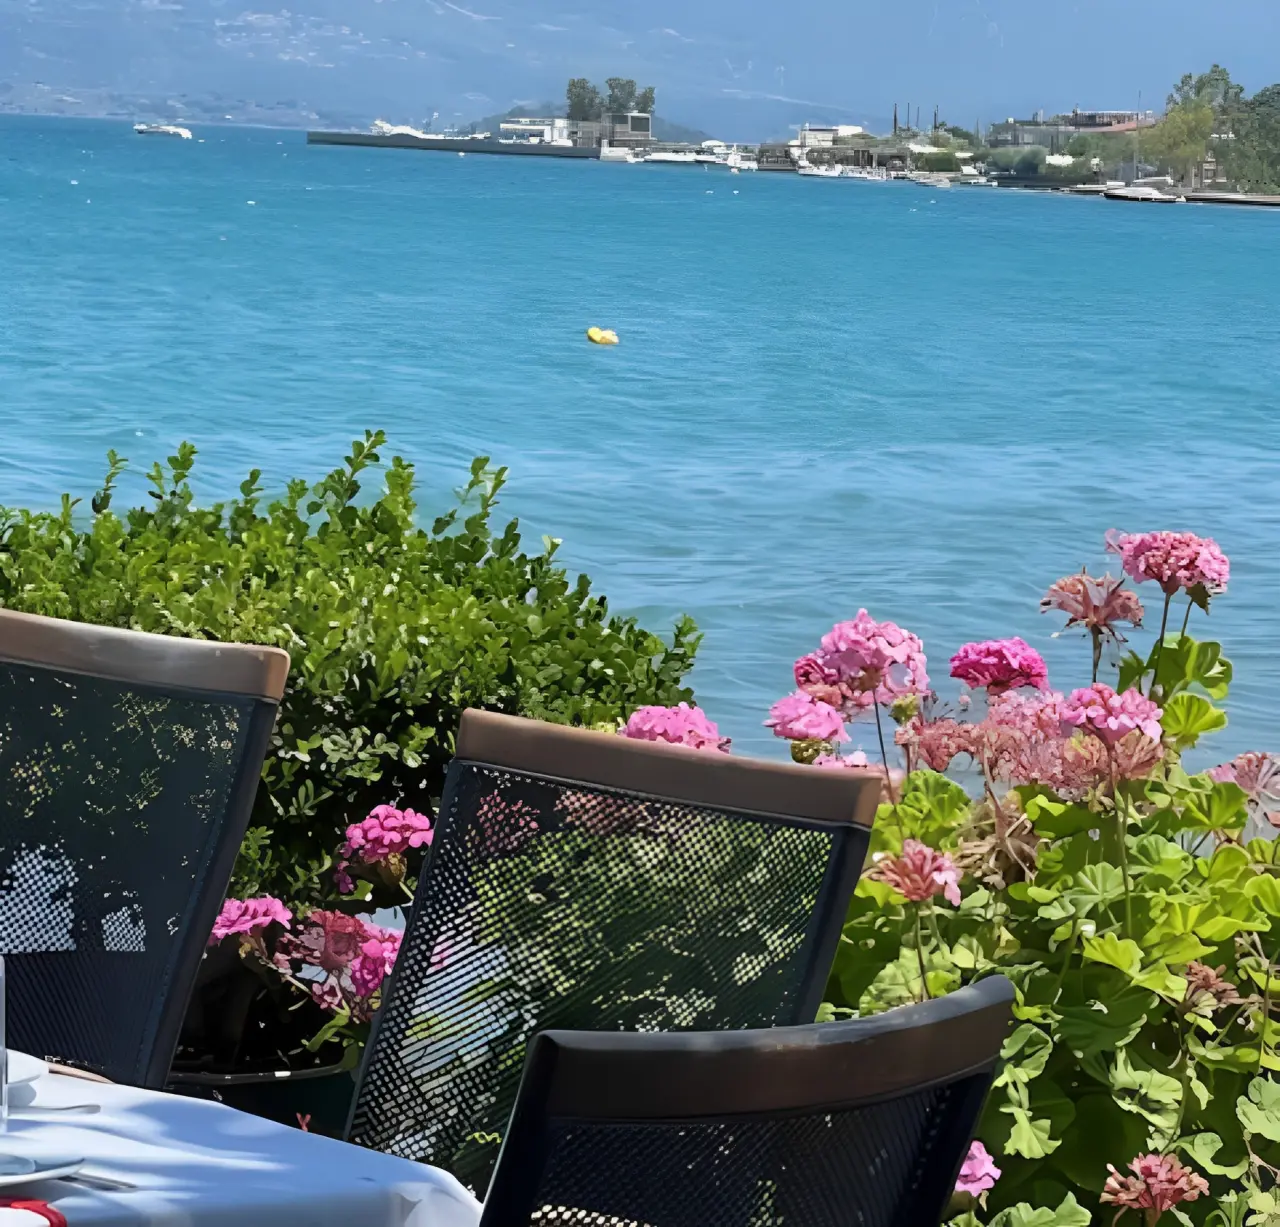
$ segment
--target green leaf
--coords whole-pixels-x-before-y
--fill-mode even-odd
[[[1116,1102],[1124,1109],[1135,1113],[1165,1132],[1170,1132],[1177,1126],[1178,1108],[1182,1098],[1182,1086],[1178,1079],[1154,1069],[1135,1066],[1126,1049],[1119,1049],[1111,1069],[1111,1084]]]
[[[1122,1167],[1126,1159],[1146,1150],[1147,1124],[1136,1115],[1121,1108],[1109,1093],[1086,1093],[1077,1101],[1075,1119],[1064,1139],[1064,1144],[1053,1156],[1053,1163],[1073,1184],[1094,1194],[1101,1193],[1108,1174],[1107,1163]]]
[[[1222,1148],[1222,1139],[1214,1133],[1203,1132],[1180,1139],[1177,1144],[1199,1168],[1212,1175],[1220,1175],[1236,1180],[1248,1170],[1248,1161],[1247,1156],[1233,1164],[1224,1165],[1216,1162],[1215,1157]]]
[[[1280,1142],[1280,1086],[1268,1079],[1254,1078],[1249,1084],[1246,1097],[1242,1096],[1237,1099],[1237,1114],[1242,1128],[1247,1134],[1264,1137],[1273,1142]]]
[[[1041,1207],[1036,1209],[1027,1203],[1018,1203],[1001,1211],[990,1220],[989,1227],[1089,1227],[1091,1220],[1089,1212],[1078,1204],[1073,1194],[1069,1194],[1056,1208]]]
[[[1058,1036],[1078,1056],[1109,1052],[1123,1047],[1134,1038],[1147,1020],[1148,1014],[1156,1002],[1151,993],[1137,988],[1126,988],[1119,994],[1087,1006],[1059,1006]]]
[[[1099,816],[1085,806],[1068,803],[1042,795],[1036,795],[1026,801],[1025,812],[1037,833],[1045,838],[1056,839],[1096,828],[1099,824]]]
[[[1131,939],[1120,939],[1113,933],[1106,933],[1100,937],[1086,937],[1082,944],[1083,954],[1086,959],[1117,968],[1131,978],[1135,978],[1141,973],[1142,959],[1142,949]]]
[[[1280,917],[1280,880],[1268,874],[1259,874],[1247,882],[1244,887],[1245,894],[1255,905],[1272,917]]]
[[[1051,1123],[1045,1119],[1033,1119],[1027,1110],[1015,1104],[1002,1104],[1001,1111],[1013,1116],[1014,1123],[1004,1150],[1031,1160],[1041,1159],[1051,1154],[1061,1145],[1061,1141],[1051,1138]]]
[[[1182,693],[1176,695],[1165,703],[1161,720],[1161,725],[1166,735],[1172,738],[1176,749],[1183,750],[1192,747],[1204,734],[1220,730],[1227,725],[1227,714],[1201,695]]]
[[[993,1085],[997,1087],[1027,1083],[1043,1072],[1053,1048],[1052,1037],[1032,1023],[1024,1023],[1015,1029],[1006,1039],[1001,1050],[1001,1069]]]

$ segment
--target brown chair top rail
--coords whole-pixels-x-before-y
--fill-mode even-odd
[[[632,739],[470,708],[463,713],[456,745],[456,758],[490,766],[725,810],[770,814],[870,829],[878,805],[882,776],[877,772],[820,769]]]
[[[257,697],[278,703],[284,692],[290,661],[286,651],[273,647],[200,640],[94,625],[0,609],[0,662],[23,664],[127,683]]]

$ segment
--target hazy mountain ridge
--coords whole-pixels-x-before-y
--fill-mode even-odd
[[[241,120],[275,115],[283,122],[367,122],[377,116],[400,122],[463,122],[556,92],[572,75],[626,75],[658,86],[659,108],[676,122],[734,137],[825,116],[818,108],[751,90],[747,78],[764,73],[732,36],[688,34],[668,25],[655,9],[638,18],[648,29],[623,30],[609,24],[610,16],[566,11],[551,3],[518,4],[513,0],[305,0],[303,9],[258,10],[245,7],[251,0],[0,0],[0,107],[77,114],[121,113],[140,108],[150,114],[228,113]]]

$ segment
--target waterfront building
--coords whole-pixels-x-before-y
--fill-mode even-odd
[[[1080,135],[1119,134],[1154,125],[1157,119],[1154,111],[1081,110],[1077,108],[1070,113],[1045,117],[1043,110],[1030,119],[1022,120],[1010,118],[1003,122],[991,125],[987,137],[987,144],[994,148],[1041,146],[1053,153],[1062,153],[1073,137]]]

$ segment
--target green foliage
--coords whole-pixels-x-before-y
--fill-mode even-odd
[[[951,172],[958,171],[960,166],[959,160],[954,152],[946,150],[935,153],[925,154],[920,158],[922,169],[931,172]]]
[[[601,119],[604,108],[604,101],[598,89],[586,78],[574,78],[569,81],[566,92],[568,119],[592,121]]]
[[[1177,1221],[1219,1227],[1280,1221],[1280,1019],[1280,857],[1272,840],[1243,841],[1252,801],[1238,785],[1186,773],[1179,755],[1226,722],[1215,701],[1225,698],[1233,673],[1219,646],[1182,635],[1167,635],[1162,651],[1124,661],[1120,685],[1140,684],[1163,693],[1166,758],[1149,777],[1102,787],[1082,798],[1061,799],[1042,787],[1015,789],[1000,802],[1000,821],[993,825],[995,797],[972,803],[956,785],[928,771],[907,777],[898,805],[880,807],[872,849],[894,854],[908,838],[927,843],[969,870],[960,907],[940,899],[913,905],[882,882],[862,880],[850,911],[827,993],[826,1016],[874,1013],[1000,972],[1016,984],[1015,1021],[979,1132],[1004,1174],[981,1207],[953,1221],[970,1226],[1110,1222],[1115,1210],[1099,1200],[1111,1164],[1123,1171],[1139,1153],[1175,1151],[1210,1183],[1211,1196],[1178,1207]],[[1010,854],[1014,825],[1031,829],[1020,863]]]
[[[379,803],[392,802],[423,808],[438,794],[462,709],[475,706],[582,726],[612,725],[638,705],[691,699],[683,684],[699,640],[692,621],[680,618],[669,642],[612,613],[584,575],[573,579],[554,560],[559,541],[545,537],[539,552],[524,553],[517,521],[498,528],[492,521],[507,471],[476,459],[457,504],[424,529],[418,526],[413,467],[397,456],[384,467],[380,491],[360,497],[385,441],[380,431],[355,442],[343,465],[314,485],[294,479],[277,500],[265,501],[256,469],[231,501],[199,507],[188,483],[196,452],[188,443],[149,472],[150,506],[112,511],[113,489],[126,463],[112,452],[108,475],[87,516],[69,495],[56,513],[0,509],[0,605],[29,612],[167,634],[281,646],[291,654],[290,676],[233,890],[241,896],[272,893],[297,904],[324,897],[343,830]]]

